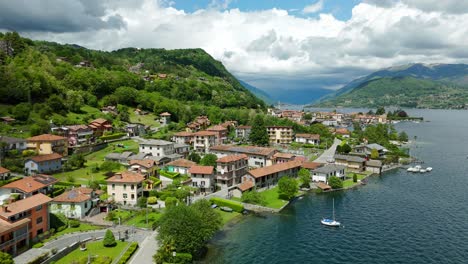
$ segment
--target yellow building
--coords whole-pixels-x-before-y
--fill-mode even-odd
[[[269,140],[270,144],[288,144],[292,143],[293,139],[293,131],[292,127],[288,126],[270,126],[266,128],[269,136]]]
[[[27,139],[27,148],[36,151],[40,155],[48,154],[57,153],[63,156],[67,156],[68,152],[68,142],[67,138],[55,135],[49,134],[44,134],[42,135],[35,136]]]

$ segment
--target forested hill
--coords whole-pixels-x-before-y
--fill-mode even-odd
[[[42,41],[33,41],[21,37],[15,33],[0,34],[0,103],[13,105],[23,103],[42,107],[49,111],[79,111],[79,106],[85,104],[93,106],[114,105],[119,104],[155,112],[168,111],[174,114],[176,118],[190,119],[200,111],[191,111],[204,106],[215,106],[221,108],[264,108],[265,104],[244,87],[227,71],[223,65],[201,49],[172,50],[127,48],[110,52],[91,50],[75,45],[65,45]]]

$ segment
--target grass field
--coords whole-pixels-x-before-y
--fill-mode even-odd
[[[63,230],[54,234],[54,235],[44,241],[49,241],[66,234],[77,232],[80,232],[94,230],[102,229],[102,227],[96,226],[90,224],[84,223],[80,223],[80,226],[75,228],[70,227]]]
[[[117,245],[114,247],[104,247],[101,241],[96,241],[94,242],[90,242],[86,244],[87,250],[81,251],[79,248],[73,251],[72,252],[56,262],[56,264],[69,264],[75,261],[79,261],[84,258],[88,258],[88,255],[101,257],[102,256],[110,257],[114,259],[119,256],[119,255],[125,248],[128,242],[117,241]],[[94,263],[96,262],[91,262]]]
[[[262,192],[261,192],[265,198],[266,204],[265,206],[268,207],[276,209],[278,209],[285,205],[288,201],[283,200],[279,198],[278,190],[278,186],[275,187]]]
[[[159,117],[154,115],[155,114],[139,115],[135,114],[133,110],[134,109],[130,109],[129,114],[129,118],[131,123],[140,123],[146,125],[148,125],[154,127],[159,127],[160,125],[159,121]]]
[[[349,175],[348,173],[346,180],[343,181],[343,188],[348,188],[353,186],[361,184],[358,182],[353,182],[353,175],[351,172]],[[368,174],[363,174],[357,173],[357,179],[358,181],[364,179],[367,175]]]
[[[222,224],[223,226],[230,222],[234,219],[240,216],[241,216],[241,214],[236,212],[226,212],[219,209],[214,209],[221,215],[222,219]]]
[[[162,213],[158,212],[152,212],[148,211],[148,224],[146,224],[146,214],[144,213],[137,214],[137,215],[126,222],[125,223],[125,224],[142,228],[150,228],[152,227],[152,223],[158,221],[159,219],[162,215]]]

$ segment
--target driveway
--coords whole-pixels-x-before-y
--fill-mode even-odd
[[[328,159],[329,160],[333,159],[336,151],[337,146],[341,143],[341,140],[335,138],[334,142],[331,147],[324,151],[321,156],[317,158],[314,162],[323,163],[328,163]]]
[[[129,264],[136,264],[153,263],[153,256],[157,251],[159,247],[158,241],[156,240],[157,232],[158,231],[154,231],[152,232],[148,232],[149,236],[148,234],[143,242],[139,244],[139,248],[135,254],[134,254],[129,262]]]

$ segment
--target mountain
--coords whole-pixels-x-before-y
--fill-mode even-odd
[[[246,82],[239,79],[238,78],[239,83],[244,87],[247,89],[257,97],[263,100],[265,103],[270,105],[274,103],[274,100],[272,99],[268,93],[258,88],[253,86]]]
[[[334,93],[321,99],[317,106],[365,107],[386,106],[395,106],[429,108],[464,108],[466,103],[468,103],[468,65],[462,64],[421,64],[419,63],[393,67],[377,71],[364,77],[356,79]]]

